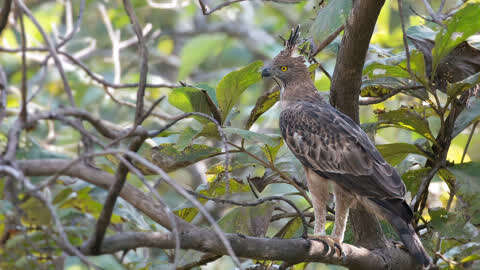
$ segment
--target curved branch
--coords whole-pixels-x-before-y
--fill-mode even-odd
[[[225,234],[236,254],[241,257],[263,260],[278,260],[296,263],[305,261],[326,263],[345,266],[352,270],[369,269],[417,269],[412,259],[405,251],[392,247],[379,250],[371,250],[344,243],[340,246],[344,254],[340,257],[337,252],[331,251],[331,247],[320,241],[301,239],[258,238],[235,234]],[[134,249],[140,247],[154,247],[166,249],[172,249],[176,246],[172,233],[144,232],[127,232],[105,238],[104,242],[101,248],[101,253],[112,253],[123,250]],[[192,249],[219,255],[228,255],[215,233],[208,229],[198,229],[181,234],[181,245],[183,249]]]

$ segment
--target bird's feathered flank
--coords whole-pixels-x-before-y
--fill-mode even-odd
[[[403,198],[405,194],[405,187],[396,171],[385,161],[360,127],[344,114],[338,111],[324,101],[309,98],[291,105],[280,113],[280,128],[286,143],[303,165],[311,169],[324,178],[330,179],[352,193],[364,196],[385,199]]]

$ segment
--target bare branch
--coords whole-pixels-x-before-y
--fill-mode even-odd
[[[202,0],[199,0],[199,4],[202,10],[203,15],[209,15],[216,11],[221,9],[232,4],[244,1],[246,0],[234,0],[226,1],[210,10],[209,9],[203,2]]]
[[[403,41],[406,55],[407,65],[407,70],[409,74],[411,74],[410,57],[409,46],[408,46],[406,30],[405,29],[405,19],[403,15],[403,4],[402,0],[398,0],[398,7],[401,24],[402,31],[403,35]]]
[[[8,22],[8,19],[11,8],[12,2],[12,0],[5,0],[1,9],[0,16],[0,36],[1,34],[5,28]]]
[[[21,50],[22,48],[21,57],[21,69],[22,73],[21,86],[21,104],[20,119],[24,122],[28,121],[27,120],[27,77],[26,54],[26,41],[25,28],[23,18],[23,13],[18,9],[16,13],[18,20],[19,18],[21,37]]]
[[[344,30],[345,25],[342,25],[339,27],[319,44],[315,51],[308,57],[311,59],[313,58],[326,47]]]
[[[320,262],[345,266],[352,270],[367,269],[418,269],[413,260],[405,251],[392,247],[374,251],[344,243],[341,246],[344,255],[339,257],[337,252],[333,252],[329,246],[320,241],[299,239],[258,238],[235,234],[226,234],[235,252],[241,257],[262,260],[278,260],[296,263],[304,261],[311,262]],[[154,247],[166,249],[174,248],[174,242],[171,233],[164,234],[156,232],[144,233],[127,232],[106,238],[100,253],[109,253],[141,247]],[[220,255],[227,254],[225,249],[221,245],[216,234],[209,229],[200,229],[181,234],[182,249],[193,249]],[[394,258],[395,262],[388,261],[380,254],[387,254],[388,258]]]
[[[67,94],[70,104],[75,107],[75,103],[72,92],[71,88],[65,74],[62,63],[59,58],[53,43],[50,39],[46,33],[43,28],[33,15],[30,10],[26,7],[22,0],[15,0],[15,2],[33,23],[36,27],[42,36],[46,44],[50,54],[53,58],[58,71],[62,79],[64,89]]]
[[[136,108],[135,119],[135,127],[141,124],[140,120],[143,115],[144,105],[144,97],[147,77],[148,67],[148,52],[140,25],[134,11],[132,6],[129,0],[123,0],[124,7],[130,20],[139,43],[139,52],[141,60],[140,69],[140,75],[139,84],[137,92]],[[131,129],[135,131],[135,128]]]

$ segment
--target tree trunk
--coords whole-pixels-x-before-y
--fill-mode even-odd
[[[349,116],[358,123],[359,121],[359,107],[358,102],[361,84],[362,72],[371,37],[379,14],[384,2],[379,0],[355,0],[353,6],[346,23],[344,33],[340,47],[332,80],[330,95],[330,101],[332,105]],[[373,215],[365,211],[363,207],[351,210],[350,219],[354,234],[356,243],[369,248],[380,248],[385,246],[386,242],[377,218]]]

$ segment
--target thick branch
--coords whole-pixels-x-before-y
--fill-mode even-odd
[[[153,220],[167,229],[171,229],[167,214],[163,210],[165,205],[161,205],[158,201],[153,200],[146,194],[138,189],[127,183],[120,192],[120,196]],[[92,184],[108,190],[115,181],[115,177],[111,174],[80,163],[76,163],[68,169],[64,171],[63,175],[79,178]],[[17,161],[20,168],[26,176],[50,176],[61,170],[69,165],[70,160],[60,159],[44,159],[40,160],[25,160]],[[192,229],[194,226],[177,217],[176,221],[179,231]]]
[[[338,252],[333,252],[321,241],[298,239],[257,238],[235,234],[226,234],[236,254],[241,257],[265,260],[278,260],[296,263],[305,261],[326,263],[345,266],[351,269],[416,269],[414,262],[407,253],[392,246],[381,250],[370,250],[348,244],[342,243],[343,257],[339,259]],[[173,249],[175,245],[172,233],[163,234],[156,232],[128,232],[106,238],[101,248],[101,253],[109,253],[141,247],[154,247],[166,249]],[[183,249],[192,249],[215,254],[228,255],[215,232],[207,229],[197,229],[181,234],[181,245]]]
[[[380,0],[358,0],[353,2],[353,7],[346,22],[344,33],[338,55],[332,81],[330,96],[330,102],[337,108],[349,116],[358,123],[359,121],[359,105],[358,100],[360,91],[362,71],[370,41],[377,19],[384,2]],[[351,222],[354,229],[356,243],[360,243],[369,248],[385,246],[385,240],[380,226],[375,216],[367,212],[362,207],[358,209],[352,209],[351,214]]]

